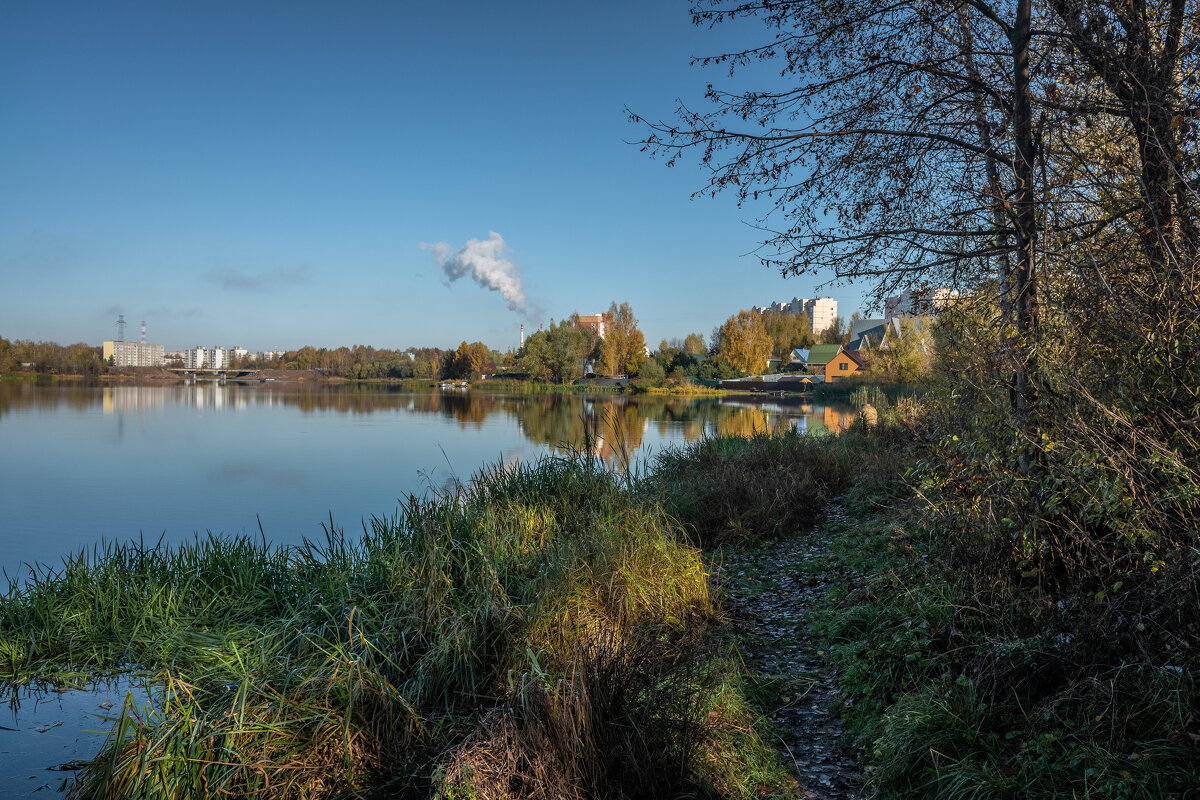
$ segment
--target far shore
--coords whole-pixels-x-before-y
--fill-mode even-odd
[[[815,392],[782,391],[774,384],[763,384],[770,390],[726,389],[697,385],[649,385],[623,379],[597,378],[561,384],[501,376],[471,380],[466,387],[472,390],[497,393],[621,393],[637,395],[700,397],[747,396],[778,396],[782,394],[821,401],[846,400],[851,392],[866,383],[848,380],[845,385],[824,385]],[[0,375],[0,380],[15,382],[75,382],[92,381],[102,384],[153,385],[184,384],[189,380],[183,375],[165,368],[151,367],[117,367],[99,375],[37,373],[25,371]],[[380,378],[358,379],[329,375],[317,370],[260,369],[251,371],[227,380],[239,383],[298,383],[331,385],[338,384],[401,386],[416,390],[433,389],[447,381],[435,378]],[[901,390],[918,388],[888,385],[884,388]],[[216,378],[205,376],[199,379],[205,383]]]

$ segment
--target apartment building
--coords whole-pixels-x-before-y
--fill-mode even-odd
[[[104,341],[103,346],[103,357],[106,361],[111,358],[115,367],[161,367],[164,362],[164,346],[139,342],[113,341]]]
[[[837,301],[828,296],[819,298],[801,298],[795,297],[789,302],[777,301],[768,306],[754,307],[754,311],[761,314],[769,311],[777,313],[798,315],[804,312],[810,316],[812,333],[818,334],[830,327],[837,316]]]
[[[188,369],[201,369],[209,366],[207,349],[201,345],[197,347],[184,351],[184,367]]]

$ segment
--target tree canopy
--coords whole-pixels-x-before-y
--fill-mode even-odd
[[[619,307],[614,300],[608,312],[611,318],[606,328],[606,332],[600,347],[600,370],[605,374],[611,376],[636,374],[641,364],[646,359],[646,346],[644,336],[638,327],[638,323],[629,304],[623,301]]]
[[[720,327],[718,356],[735,369],[747,374],[761,373],[766,369],[768,359],[771,354],[772,341],[765,328],[761,315],[751,310],[743,310],[731,317]]]
[[[877,299],[909,285],[962,287],[994,311],[981,322],[997,333],[989,356],[993,387],[1009,402],[1007,421],[1020,439],[1021,471],[1032,470],[1052,407],[1075,416],[1084,397],[1096,419],[1149,384],[1164,398],[1163,411],[1145,422],[1165,437],[1196,444],[1186,420],[1200,413],[1200,309],[1198,116],[1200,112],[1200,0],[1048,0],[1035,8],[1031,0],[904,0],[883,4],[862,0],[695,0],[692,18],[702,27],[758,21],[765,33],[757,45],[697,60],[735,72],[758,62],[774,69],[753,71],[754,88],[709,86],[703,110],[679,104],[673,119],[657,122],[631,115],[645,126],[644,148],[672,163],[692,152],[707,169],[706,194],[729,192],[754,211],[765,238],[760,258],[785,274],[872,280]],[[1111,380],[1093,380],[1108,367],[1079,370],[1077,360],[1120,351],[1119,363],[1138,363],[1143,373],[1122,390]],[[1050,344],[1066,342],[1071,355],[1060,349],[1052,365]]]

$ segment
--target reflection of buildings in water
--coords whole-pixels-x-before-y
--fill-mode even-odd
[[[182,396],[183,404],[201,410],[210,408],[214,410],[222,410],[228,405],[238,408],[245,408],[250,399],[226,386],[213,381],[198,381],[188,386]]]
[[[824,423],[828,430],[837,433],[842,433],[849,429],[855,420],[855,414],[850,412],[838,411],[827,405],[824,409]]]
[[[154,386],[120,386],[118,387],[104,387],[102,391],[102,408],[105,415],[128,412],[154,410],[160,410],[165,409],[167,388]]]

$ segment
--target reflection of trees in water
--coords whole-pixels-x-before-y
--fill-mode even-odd
[[[441,393],[433,396],[437,406],[436,410],[444,416],[452,417],[459,422],[461,428],[465,428],[470,423],[477,429],[481,428],[488,417],[497,410],[497,396],[477,393]]]
[[[6,413],[31,410],[48,411],[64,406],[76,411],[82,411],[101,402],[101,394],[96,384],[79,383],[27,381],[0,381],[0,418]]]
[[[652,421],[661,437],[666,438],[678,430],[686,441],[694,441],[710,430],[721,435],[746,437],[761,433],[779,433],[792,428],[791,414],[772,413],[750,404],[723,404],[716,398],[694,399],[656,396],[646,397],[606,396],[582,398],[573,396],[534,396],[514,407],[526,438],[560,452],[570,449],[582,450],[586,447],[610,463],[618,464],[642,446],[646,429]]]
[[[770,432],[770,425],[767,415],[763,411],[756,409],[738,409],[741,413],[727,416],[717,421],[717,431],[720,436],[750,438],[757,434],[764,434]]]
[[[478,429],[497,412],[518,420],[525,438],[559,452],[589,449],[614,464],[641,447],[647,428],[653,423],[661,437],[680,436],[690,442],[709,432],[730,436],[749,436],[759,432],[776,432],[792,427],[798,415],[805,415],[807,430],[842,432],[854,421],[853,411],[820,406],[766,407],[742,399],[723,403],[719,398],[694,398],[651,395],[642,396],[550,394],[513,396],[474,392],[421,391],[406,387],[375,384],[231,384],[221,390],[236,396],[238,407],[261,404],[297,408],[303,413],[328,412],[358,414],[401,412],[438,415]],[[0,414],[29,409],[52,410],[62,405],[81,411],[102,402],[103,393],[96,384],[57,384],[0,383]],[[166,403],[184,402],[195,387],[174,385],[161,388]],[[104,392],[138,391],[138,387],[105,385]]]
[[[535,443],[545,445],[555,452],[586,451],[616,465],[627,460],[641,447],[648,417],[638,404],[623,396],[607,396],[585,397],[565,395],[541,395],[524,398],[513,409],[525,436]]]

